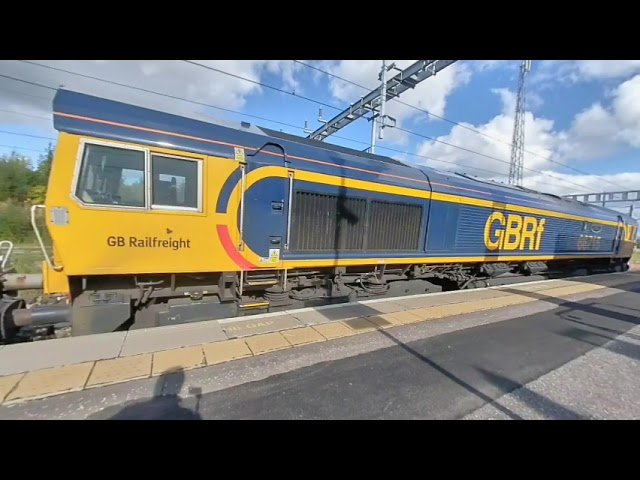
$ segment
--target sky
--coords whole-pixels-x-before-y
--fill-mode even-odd
[[[319,113],[326,121],[378,86],[382,60],[60,60],[1,60],[0,65],[0,155],[15,151],[35,161],[50,142],[55,142],[51,107],[56,88],[60,87],[197,118],[244,121],[306,137],[305,122],[311,131],[319,127]],[[562,195],[640,189],[640,60],[534,60],[526,81],[524,187]],[[459,60],[401,95],[399,100],[386,103],[387,114],[396,119],[395,128],[384,128],[384,139],[376,139],[376,152],[413,165],[425,165],[443,171],[454,171],[507,183],[515,112],[520,60]],[[361,151],[370,147],[371,123],[363,117],[325,140]],[[386,60],[392,76],[417,60]],[[627,204],[608,204],[626,212]]]

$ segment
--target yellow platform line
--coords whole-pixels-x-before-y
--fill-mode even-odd
[[[425,307],[408,307],[403,311],[384,314],[375,314],[347,320],[335,321],[270,333],[259,334],[242,339],[227,340],[133,356],[95,361],[38,370],[22,374],[0,377],[0,402],[7,404],[141,379],[220,364],[244,358],[254,357],[270,352],[372,332],[383,329],[418,323],[544,300],[537,297],[536,292],[544,291],[544,296],[553,299],[563,299],[568,296],[616,286],[563,282],[552,286],[540,284],[540,288],[521,289],[522,285],[512,286],[526,293],[512,293],[501,290],[499,295],[493,298],[472,300],[456,303],[448,303]]]

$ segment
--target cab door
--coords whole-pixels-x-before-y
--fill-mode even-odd
[[[287,169],[289,163],[284,148],[277,143],[269,142],[255,152],[246,155],[245,174],[243,178],[243,205],[241,209],[239,222],[242,227],[242,235],[241,244],[243,248],[248,248],[258,256],[258,266],[266,268],[277,269],[282,267],[282,255],[286,247],[287,238],[290,215],[290,193],[293,177],[292,171]]]
[[[615,240],[614,245],[614,255],[617,256],[620,254],[621,247],[624,240],[625,226],[624,221],[621,216],[618,216],[618,224],[616,232]]]

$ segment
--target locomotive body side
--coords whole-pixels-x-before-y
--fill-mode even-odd
[[[52,167],[45,207],[47,226],[54,242],[53,265],[44,264],[45,292],[70,295],[69,317],[73,335],[108,332],[123,328],[141,328],[240,315],[246,312],[286,308],[386,294],[406,295],[466,286],[477,279],[497,277],[505,273],[525,275],[583,267],[594,270],[622,268],[632,254],[637,225],[632,218],[612,211],[528,190],[402,164],[394,160],[303,139],[246,124],[233,128],[61,90],[54,101],[54,124],[60,133]]]
[[[461,177],[464,181],[452,175],[431,173],[430,177],[433,185],[431,223],[445,226],[441,232],[431,229],[427,246],[427,252],[438,257],[456,257],[455,261],[504,261],[511,262],[534,261],[562,261],[584,259],[598,259],[606,262],[616,258],[628,260],[631,253],[628,239],[635,238],[637,224],[631,217],[610,210],[583,204],[552,195]]]

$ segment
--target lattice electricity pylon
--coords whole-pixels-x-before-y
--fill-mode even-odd
[[[511,158],[509,174],[509,184],[522,185],[523,181],[523,167],[524,145],[525,137],[524,133],[525,123],[525,106],[526,102],[525,85],[526,74],[531,70],[531,60],[524,60],[520,68],[519,83],[517,95],[513,136],[512,143]]]

